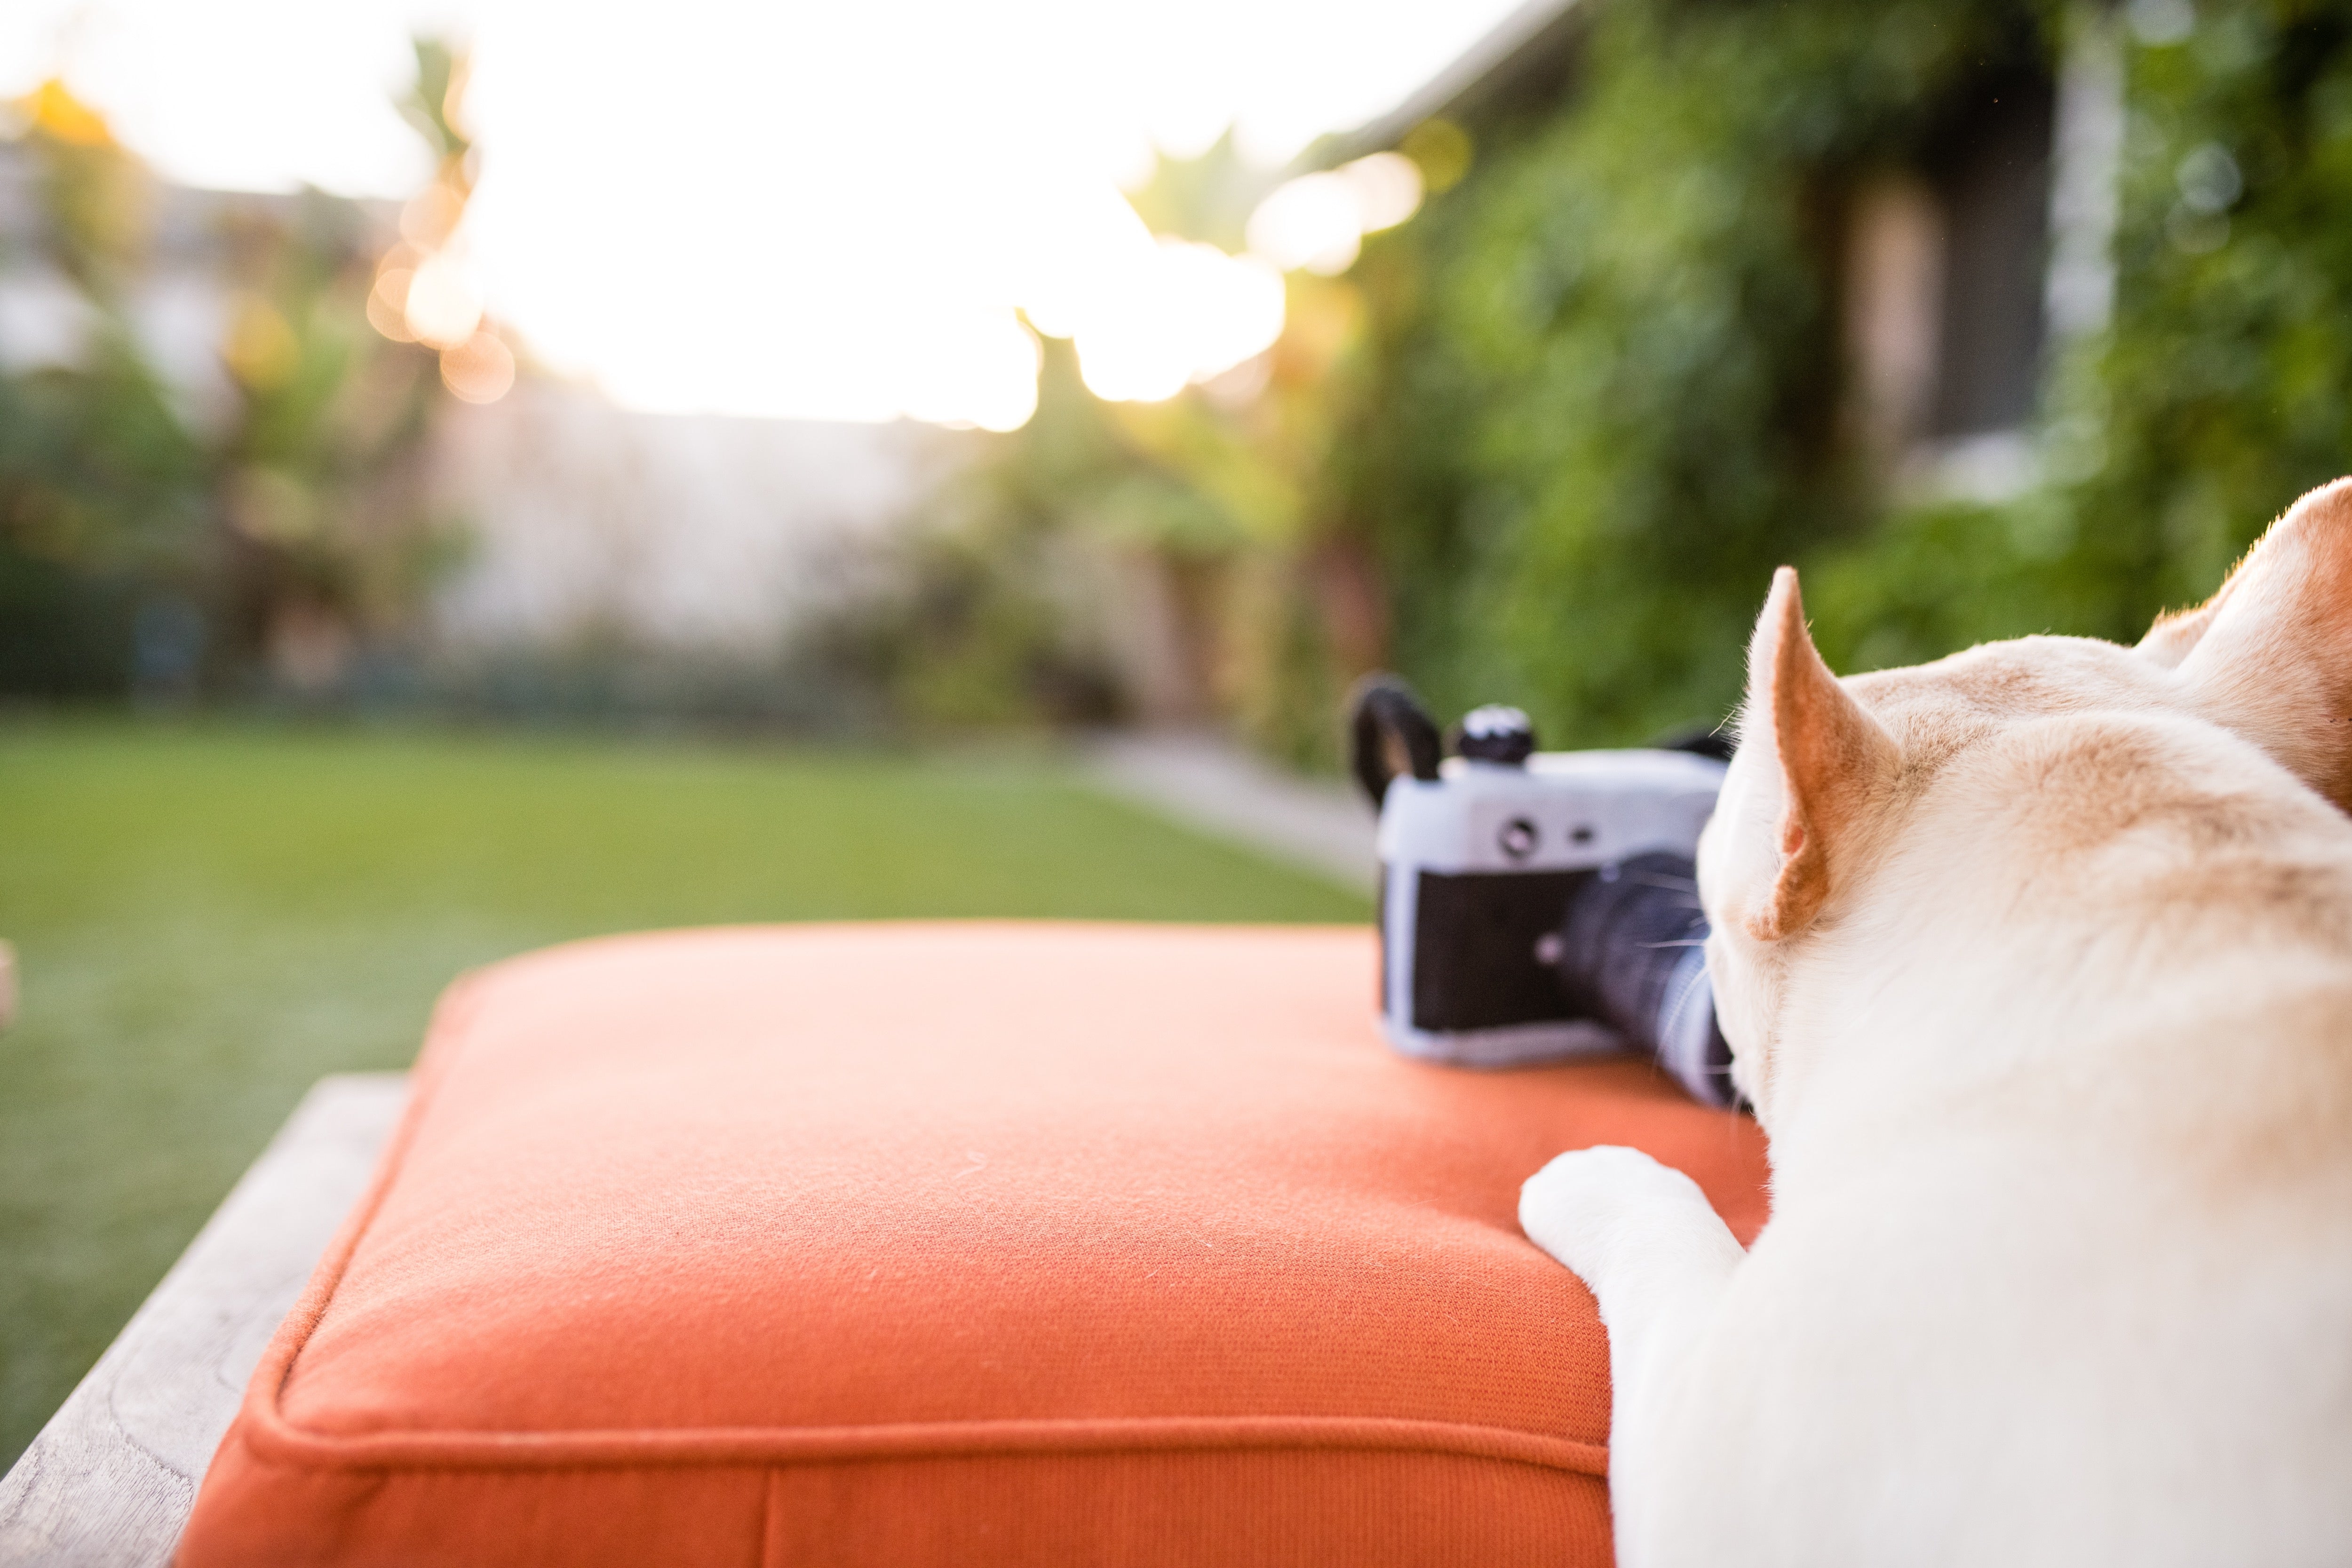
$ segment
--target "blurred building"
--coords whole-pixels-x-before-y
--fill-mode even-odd
[[[436,482],[450,510],[472,521],[471,553],[435,598],[434,627],[453,651],[560,650],[586,640],[734,657],[769,656],[802,619],[857,587],[887,537],[925,495],[955,448],[950,434],[908,424],[870,425],[633,413],[573,385],[526,375],[498,403],[448,407],[436,437]]]
[[[1840,305],[1849,432],[1901,484],[1990,500],[2021,489],[2033,479],[2028,430],[2049,349],[2055,338],[2105,325],[2114,291],[2111,249],[2125,121],[2117,22],[2100,6],[2082,5],[2066,59],[2054,71],[2035,49],[1984,61],[1973,78],[1937,106],[1929,132],[1853,171],[1829,197],[1840,235],[1826,279]],[[1576,93],[1593,6],[1576,0],[1530,0],[1388,114],[1316,150],[1318,163],[1337,163],[1405,142],[1417,128],[1440,120],[1507,142],[1553,114]]]

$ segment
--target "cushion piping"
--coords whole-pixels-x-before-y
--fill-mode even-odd
[[[276,1332],[242,1403],[239,1435],[258,1458],[340,1471],[459,1467],[497,1470],[973,1457],[994,1454],[1252,1449],[1384,1450],[1487,1458],[1595,1476],[1607,1474],[1607,1446],[1507,1427],[1372,1416],[1171,1416],[955,1421],[795,1428],[731,1427],[502,1432],[457,1429],[348,1435],[304,1429],[287,1417],[279,1403],[297,1360],[332,1301],[336,1288],[401,1168],[440,1080],[465,1037],[481,989],[494,969],[462,975],[437,1004],[418,1063],[412,1098],[362,1199],[340,1229],[292,1310]],[[985,921],[971,925],[1051,925],[1069,922]]]

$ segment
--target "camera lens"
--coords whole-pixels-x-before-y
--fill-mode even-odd
[[[1536,847],[1538,837],[1535,824],[1525,818],[1514,818],[1505,824],[1498,833],[1498,844],[1506,856],[1515,860],[1525,859]]]

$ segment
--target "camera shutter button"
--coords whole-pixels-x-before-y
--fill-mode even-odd
[[[1461,720],[1455,741],[1457,754],[1467,760],[1514,765],[1522,764],[1536,748],[1536,738],[1528,716],[1519,709],[1500,705],[1487,705],[1474,710]]]

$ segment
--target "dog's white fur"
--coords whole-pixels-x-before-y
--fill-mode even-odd
[[[1565,1153],[1526,1185],[1526,1232],[1591,1286],[1611,1338],[1613,1386],[1610,1487],[1622,1568],[1687,1564],[2313,1564],[2352,1561],[2352,824],[2338,808],[2352,803],[2352,479],[2305,497],[2201,609],[2161,622],[2137,647],[2051,637],[1984,646],[1930,665],[1836,680],[1811,645],[1792,571],[1780,573],[1754,637],[1741,743],[1699,855],[1710,968],[1738,1082],[1770,1134],[1774,1215],[1745,1254],[1688,1179],[1629,1149]]]

